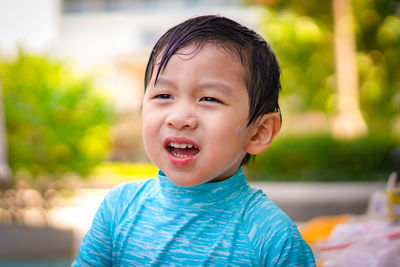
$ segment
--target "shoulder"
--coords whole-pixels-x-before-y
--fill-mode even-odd
[[[289,230],[293,228],[297,230],[296,226],[286,213],[279,207],[260,190],[250,187],[249,189],[242,199],[241,204],[241,214],[244,226],[248,233],[250,241],[261,242],[263,241],[258,239],[268,240],[276,236],[284,235]]]
[[[261,262],[269,266],[315,266],[312,252],[301,236],[295,224],[286,213],[271,200],[260,190],[251,187],[241,200],[241,214],[244,228],[248,235],[250,243]]]
[[[105,218],[105,220],[112,228],[118,225],[121,220],[140,204],[142,200],[154,195],[155,191],[157,190],[155,184],[157,183],[157,179],[150,179],[145,181],[139,181],[127,182],[119,185],[110,190],[105,197],[102,202],[99,209]]]
[[[111,189],[107,194],[105,199],[108,199],[116,201],[124,202],[128,199],[132,199],[136,198],[140,196],[151,194],[154,188],[153,184],[157,183],[157,179],[152,179],[141,181],[134,181],[123,183]]]
[[[142,199],[153,194],[157,187],[153,185],[158,181],[155,179],[151,179],[146,181],[130,182],[119,185],[109,191],[101,203],[97,211],[93,220],[92,225],[82,241],[78,256],[72,266],[111,266],[112,260],[113,241],[114,235],[119,224],[124,218],[128,218],[133,210],[137,208]]]
[[[284,229],[289,226],[294,226],[293,222],[283,210],[279,207],[271,200],[260,190],[258,190],[250,186],[249,189],[241,198],[240,205],[241,210],[240,212],[245,224],[249,229],[250,238],[253,238],[257,232],[262,231],[270,232],[270,229],[278,229],[282,228]],[[255,228],[254,225],[263,225],[262,229],[259,227]]]

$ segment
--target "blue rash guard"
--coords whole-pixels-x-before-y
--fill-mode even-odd
[[[78,255],[72,266],[285,266],[316,266],[312,252],[300,235],[295,225],[288,216],[259,190],[249,186],[241,169],[234,176],[221,182],[209,183],[191,187],[181,187],[174,184],[159,170],[158,178],[140,182],[131,182],[120,185],[110,191],[101,204],[96,214],[91,228],[83,239]]]

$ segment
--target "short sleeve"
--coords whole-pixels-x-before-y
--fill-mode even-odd
[[[272,258],[273,266],[280,267],[315,267],[315,262],[314,257],[311,249],[305,242],[299,233],[295,225],[289,227],[286,229],[282,229],[280,234],[278,234],[271,239],[272,246],[269,246],[269,251],[264,253],[271,253],[270,258]],[[263,266],[272,266],[266,262]]]

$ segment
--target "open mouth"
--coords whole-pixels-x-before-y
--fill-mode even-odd
[[[199,153],[199,151],[198,147],[192,144],[186,143],[180,143],[172,142],[168,142],[166,148],[169,152],[171,154],[175,157],[180,158],[185,158],[192,157]]]

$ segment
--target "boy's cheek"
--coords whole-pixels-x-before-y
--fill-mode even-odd
[[[146,124],[145,122],[142,126],[142,130],[143,138],[144,141],[151,140],[155,138],[155,133],[159,131],[156,131],[155,127],[154,127],[150,124]]]
[[[145,106],[143,106],[142,113],[142,122],[143,126],[145,125],[154,124],[161,120],[162,119],[158,113],[153,109],[151,109],[151,106],[147,105]]]
[[[156,139],[155,133],[157,133],[158,132],[156,128],[152,124],[148,123],[145,122],[148,120],[144,120],[142,126],[142,138],[145,149],[147,150],[148,145],[155,142],[155,137]]]
[[[142,118],[147,114],[149,109],[148,107],[148,103],[144,100],[142,103],[141,114],[142,112]]]
[[[143,142],[143,146],[146,153],[150,160],[153,161],[152,155],[154,154],[152,152],[155,148],[156,150],[155,144],[156,144],[154,135],[153,137],[152,135],[152,131],[149,129],[145,129],[144,127],[143,132],[142,140]],[[158,147],[157,150],[159,149]]]
[[[241,123],[237,125],[234,132],[235,132],[236,135],[239,135],[245,130],[246,126],[242,123]]]

